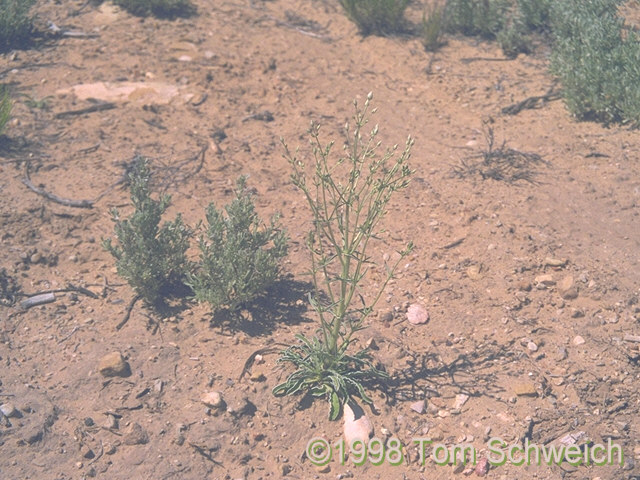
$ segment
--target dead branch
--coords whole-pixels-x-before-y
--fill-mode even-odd
[[[257,355],[262,355],[267,354],[276,353],[280,351],[280,349],[273,346],[262,348],[257,350],[252,353],[245,363],[242,371],[237,381],[241,381],[244,376],[251,368],[254,362]],[[289,346],[283,343],[276,342],[275,344],[284,347]]]
[[[35,193],[46,198],[51,201],[66,206],[78,208],[93,208],[94,201],[88,200],[75,200],[67,199],[46,191],[32,184],[29,174],[30,161],[25,161],[25,176],[22,180],[22,183]]]
[[[125,315],[122,321],[117,325],[115,326],[116,330],[120,330],[128,321],[130,317],[132,311],[136,303],[141,297],[139,295],[135,295],[129,304],[126,310]]]
[[[561,98],[561,92],[557,91],[549,91],[548,93],[540,96],[532,96],[525,99],[521,101],[503,108],[501,109],[502,113],[510,115],[515,115],[519,113],[525,109],[532,109],[537,108],[539,104],[555,100]]]
[[[55,115],[55,118],[59,119],[71,116],[80,115],[99,111],[103,111],[112,109],[116,108],[116,104],[109,102],[105,102],[103,103],[99,103],[82,109],[60,112]]]

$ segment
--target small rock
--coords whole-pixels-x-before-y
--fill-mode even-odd
[[[574,299],[578,297],[578,292],[572,275],[567,275],[557,284],[558,292],[563,299],[568,300]]]
[[[148,443],[149,439],[148,435],[146,431],[142,426],[137,423],[133,423],[129,432],[125,435],[123,440],[126,445],[140,445]]]
[[[531,283],[523,280],[521,281],[520,281],[516,284],[516,288],[521,291],[528,292],[532,290],[532,288]]]
[[[532,382],[523,382],[525,383],[516,384],[513,389],[515,394],[518,396],[523,396],[536,397],[538,394],[537,390],[535,386]]]
[[[461,461],[457,461],[457,463],[453,466],[452,473],[454,474],[458,474],[462,473],[465,469],[465,462]]]
[[[577,346],[582,345],[585,343],[585,339],[582,336],[578,335],[573,339],[573,344]]]
[[[250,380],[254,382],[263,382],[266,380],[266,376],[264,372],[260,369],[256,369],[254,370],[252,369]]]
[[[477,280],[481,278],[482,276],[482,269],[480,265],[472,265],[467,268],[466,272],[468,277],[472,280]]]
[[[112,429],[117,430],[119,427],[119,422],[118,418],[112,415],[107,415],[107,419],[105,427],[108,429]]]
[[[287,464],[282,464],[281,467],[281,472],[282,476],[285,476],[289,474],[292,470],[292,469],[291,465]]]
[[[370,350],[379,350],[379,348],[374,338],[372,337],[370,338],[369,338],[365,344],[365,347]]]
[[[84,420],[84,425],[88,427],[90,427],[94,425],[95,424],[94,420],[90,417],[86,417]]]
[[[580,318],[585,316],[584,311],[578,308],[572,308],[571,311],[571,317],[574,318]]]
[[[562,346],[559,346],[557,350],[557,361],[561,361],[566,360],[568,356],[568,352],[566,348]]]
[[[83,445],[80,450],[80,453],[82,457],[87,459],[91,459],[95,457],[95,455],[92,449],[86,445]]]
[[[463,394],[457,394],[455,398],[455,401],[453,407],[456,410],[460,410],[468,400],[470,398],[469,395]]]
[[[475,470],[475,474],[481,477],[484,477],[488,472],[490,468],[490,465],[488,459],[482,456],[476,465]]]
[[[552,275],[548,274],[543,274],[545,275],[540,275],[536,277],[535,277],[534,281],[539,288],[541,286],[546,287],[551,286],[555,284],[556,283]]]
[[[115,445],[109,444],[105,444],[104,449],[104,453],[107,455],[113,455],[116,453],[117,449]]]
[[[527,346],[528,350],[532,352],[536,352],[538,349],[538,348],[537,344],[532,341],[527,342]]]
[[[545,264],[546,266],[555,267],[562,267],[567,264],[567,260],[564,260],[556,258],[551,257],[547,257],[546,259],[545,257]]]
[[[374,434],[374,430],[373,426],[364,412],[361,407],[356,404],[345,404],[343,417],[344,423],[344,435],[347,445],[351,446],[355,440],[359,440],[365,443],[368,442],[369,438]]]
[[[154,382],[154,390],[156,393],[160,393],[163,391],[163,387],[164,385],[162,380],[159,379]]]
[[[419,414],[423,414],[425,412],[426,408],[426,404],[425,400],[420,400],[415,402],[410,405],[411,410],[412,410]]]
[[[325,465],[316,467],[316,471],[319,473],[329,473],[331,470],[330,465],[328,464]]]
[[[417,325],[427,323],[429,320],[429,314],[424,306],[417,304],[411,304],[408,308],[406,316],[410,324]]]
[[[250,401],[248,397],[244,397],[234,405],[232,408],[228,408],[228,412],[236,417],[245,416],[252,416],[256,414],[257,408],[255,404]]]
[[[120,352],[112,352],[112,353],[105,355],[100,361],[98,369],[103,376],[109,377],[118,376],[125,377],[131,375],[130,367],[123,357]]]
[[[223,398],[221,393],[217,391],[206,392],[201,398],[200,401],[205,405],[210,408],[215,409],[223,409],[226,405]]]
[[[18,418],[22,417],[22,415],[18,409],[11,403],[7,403],[0,405],[0,411],[5,417],[10,418]]]

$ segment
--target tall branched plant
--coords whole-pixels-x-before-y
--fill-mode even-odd
[[[326,145],[320,141],[319,125],[313,123],[309,131],[314,161],[309,168],[292,153],[284,142],[285,156],[293,170],[292,181],[303,193],[313,214],[313,229],[309,232],[307,243],[311,258],[311,273],[315,289],[309,300],[320,321],[318,336],[314,338],[298,337],[301,343],[290,347],[283,352],[279,362],[292,363],[297,369],[286,381],[274,388],[274,395],[284,395],[305,392],[317,397],[326,397],[330,402],[330,419],[338,419],[343,405],[356,397],[367,403],[372,403],[363,386],[364,381],[386,379],[386,373],[373,365],[368,351],[364,349],[352,354],[349,348],[354,341],[353,335],[364,327],[364,321],[374,308],[399,263],[412,249],[411,242],[401,253],[395,265],[387,265],[384,280],[380,286],[368,299],[362,290],[364,278],[373,261],[368,252],[370,241],[380,233],[380,224],[392,195],[408,185],[412,171],[408,165],[413,140],[409,137],[400,153],[397,145],[379,155],[381,143],[377,140],[378,124],[373,128],[368,136],[363,136],[363,131],[375,109],[369,108],[373,95],[369,93],[362,109],[355,101],[354,130],[350,135],[347,123],[347,143],[344,148],[344,154],[334,162],[332,153],[333,141]]]

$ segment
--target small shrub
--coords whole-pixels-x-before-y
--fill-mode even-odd
[[[444,26],[444,14],[445,8],[443,4],[439,3],[433,3],[428,9],[428,11],[423,14],[422,25],[422,41],[426,51],[436,51],[442,44],[441,34],[442,34]]]
[[[118,274],[127,280],[139,296],[152,306],[164,305],[164,299],[184,285],[183,280],[190,267],[186,254],[191,236],[191,230],[184,225],[179,214],[172,222],[166,222],[160,226],[161,217],[170,204],[170,196],[164,195],[158,200],[152,200],[150,193],[150,173],[147,159],[138,156],[129,177],[131,197],[135,210],[128,219],[121,219],[119,213],[115,208],[112,212],[112,217],[115,224],[115,232],[119,245],[112,245],[111,239],[104,240],[102,245],[115,257]]]
[[[446,27],[447,31],[463,33],[464,35],[473,36],[477,35],[489,39],[494,39],[504,26],[511,4],[510,0],[448,0],[445,9]]]
[[[412,171],[407,164],[413,142],[410,137],[401,153],[397,156],[397,145],[379,156],[378,125],[374,127],[366,140],[362,135],[362,131],[369,121],[371,93],[361,110],[355,102],[355,128],[352,135],[347,131],[347,143],[344,148],[344,155],[335,162],[331,161],[333,142],[323,146],[319,138],[319,126],[313,123],[309,131],[313,154],[310,179],[304,164],[284,144],[285,154],[293,170],[292,181],[305,195],[313,216],[313,228],[306,239],[311,258],[311,272],[315,293],[309,298],[321,322],[317,337],[298,336],[300,343],[283,351],[278,363],[291,363],[296,369],[285,381],[274,388],[274,395],[288,395],[303,393],[328,400],[330,407],[329,417],[333,420],[338,418],[344,404],[358,398],[367,403],[372,403],[364,388],[365,382],[386,379],[388,374],[373,364],[366,348],[353,354],[349,352],[355,333],[364,328],[363,322],[372,311],[399,263],[411,250],[411,244],[400,253],[398,261],[393,265],[384,265],[386,274],[367,302],[361,291],[364,277],[373,261],[368,254],[369,241],[379,234],[378,224],[386,212],[386,207],[392,195],[408,185]]]
[[[457,32],[470,36],[480,36],[487,39],[497,39],[506,56],[513,57],[522,52],[528,52],[531,41],[530,34],[535,31],[544,31],[548,30],[549,15],[551,0],[447,0],[445,10],[445,27],[448,32]]]
[[[548,30],[550,26],[550,11],[552,0],[517,0],[517,11],[522,22],[529,30],[536,31],[541,31]]]
[[[404,13],[408,5],[409,0],[339,0],[349,19],[356,24],[363,35],[375,34],[379,35],[392,34],[402,31],[404,26]]]
[[[188,0],[114,0],[114,4],[119,5],[134,15],[145,16],[152,14],[159,17],[180,17],[192,15],[195,10],[193,4]]]
[[[513,58],[517,56],[520,53],[528,53],[530,40],[528,37],[528,33],[520,18],[515,18],[510,20],[506,26],[497,34],[496,38],[505,56]]]
[[[580,119],[589,119],[606,122],[619,121],[640,125],[640,96],[638,85],[640,74],[640,41],[636,33],[625,28],[624,20],[616,13],[620,0],[557,0],[552,9],[554,44],[551,65],[552,71],[560,78],[566,103],[570,111]]]
[[[199,269],[193,274],[189,275],[188,284],[193,289],[196,300],[209,302],[214,310],[225,307],[233,311],[265,292],[280,276],[280,259],[287,254],[287,235],[277,227],[277,217],[273,217],[269,226],[262,225],[254,206],[252,196],[246,189],[246,178],[242,177],[237,181],[236,198],[226,208],[226,218],[211,202],[206,211],[207,226],[206,235],[200,236],[199,245],[201,254]]]
[[[10,118],[12,107],[12,103],[8,89],[5,85],[0,85],[0,135],[4,134],[4,129]]]
[[[34,4],[36,0],[0,0],[0,51],[24,44],[29,39],[33,32],[33,26],[32,19],[29,15],[29,11]]]

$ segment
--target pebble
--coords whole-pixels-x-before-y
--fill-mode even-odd
[[[468,277],[472,280],[477,280],[481,278],[482,277],[481,273],[482,269],[480,265],[472,265],[468,267],[466,272]]]
[[[556,283],[552,275],[548,274],[543,274],[545,275],[540,275],[535,277],[534,282],[537,286],[539,289],[542,285],[542,289],[543,288],[554,285]]]
[[[484,477],[488,472],[490,468],[490,465],[488,459],[482,456],[476,465],[475,470],[475,474],[481,477]]]
[[[527,344],[527,348],[532,352],[536,352],[538,349],[538,345],[532,341],[529,341]]]
[[[83,445],[80,450],[80,452],[81,456],[87,459],[91,459],[95,457],[95,454],[91,448],[86,445]]]
[[[470,398],[469,395],[463,394],[457,394],[455,398],[455,403],[454,401],[453,409],[457,410],[461,409],[468,400]]]
[[[420,400],[415,402],[410,405],[411,410],[412,410],[419,414],[423,414],[425,412],[426,408],[426,404],[425,400]]]
[[[252,370],[250,378],[251,381],[256,382],[262,382],[266,381],[266,376],[264,372],[260,369],[254,369],[256,370]]]
[[[569,300],[574,299],[578,297],[578,292],[574,279],[572,275],[567,275],[557,284],[558,292],[564,300]]]
[[[108,377],[117,376],[125,377],[131,375],[130,367],[120,352],[112,352],[112,353],[105,355],[100,361],[98,368],[99,372],[104,376]]]
[[[562,267],[567,264],[567,260],[564,260],[552,257],[549,257],[545,258],[545,264],[546,266],[555,267]]]
[[[585,316],[584,311],[578,308],[572,308],[571,311],[571,317],[574,318],[580,318]]]
[[[126,445],[140,445],[148,443],[149,439],[148,435],[146,431],[142,426],[137,423],[133,423],[129,432],[125,435],[123,440]]]
[[[200,401],[205,405],[210,408],[215,409],[221,409],[225,407],[225,403],[221,393],[217,391],[206,392],[201,398]]]
[[[21,414],[17,408],[11,403],[7,403],[0,405],[0,411],[5,417],[10,418],[17,418],[21,417]]]
[[[331,470],[330,465],[328,464],[325,465],[316,467],[316,471],[319,473],[329,473]]]
[[[118,429],[119,427],[119,423],[118,418],[112,415],[107,415],[107,419],[105,427],[108,429]]]
[[[414,325],[424,324],[429,321],[429,314],[425,307],[419,304],[411,304],[408,308],[406,316],[409,322]]]
[[[523,382],[525,383],[516,384],[513,389],[514,393],[518,396],[522,396],[535,397],[539,395],[535,386],[532,382]]]
[[[585,343],[585,339],[582,336],[578,335],[576,336],[575,336],[573,340],[573,344],[577,346],[582,345]]]
[[[359,440],[366,443],[374,433],[374,429],[369,419],[359,405],[354,405],[353,409],[349,404],[345,404],[343,417],[344,423],[344,436],[348,446],[352,445],[355,440]]]

